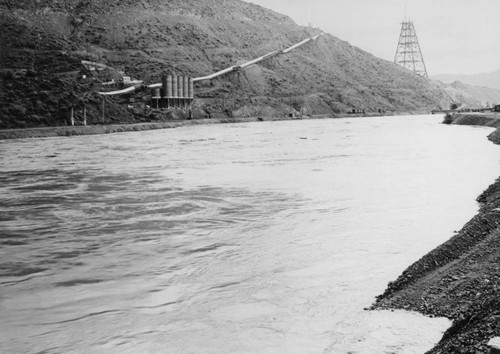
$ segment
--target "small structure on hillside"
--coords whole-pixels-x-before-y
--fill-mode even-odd
[[[81,63],[90,75],[105,88],[117,89],[118,88],[125,88],[133,86],[137,86],[138,87],[142,85],[143,81],[141,80],[134,79],[129,76],[125,76],[124,72],[116,69],[105,64],[89,61],[82,60]]]
[[[151,88],[152,92],[151,96],[151,107],[156,108],[176,108],[185,109],[190,108],[194,98],[194,82],[192,77],[186,76],[179,76],[171,74],[164,74],[162,77],[161,87],[155,87]]]

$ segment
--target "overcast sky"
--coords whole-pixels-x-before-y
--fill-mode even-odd
[[[377,56],[390,61],[394,59],[402,21],[405,17],[405,4],[407,19],[411,19],[414,23],[424,59],[429,75],[450,73],[457,74],[470,74],[488,72],[500,69],[500,0],[246,0],[287,15],[300,25],[310,24]]]

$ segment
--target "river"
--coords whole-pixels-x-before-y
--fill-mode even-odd
[[[453,235],[477,210],[476,197],[500,174],[498,147],[485,138],[491,129],[441,125],[442,116],[396,117],[310,120],[192,126],[176,129],[61,138],[0,141],[0,353],[421,353],[433,346],[451,323],[445,319],[427,318],[414,313],[364,310],[407,266]]]

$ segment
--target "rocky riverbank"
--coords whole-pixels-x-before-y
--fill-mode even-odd
[[[398,279],[390,283],[384,293],[378,297],[371,309],[402,309],[420,312],[430,316],[446,317],[453,320],[452,326],[447,330],[442,339],[429,353],[489,353],[488,342],[492,337],[500,336],[500,177],[480,195],[477,200],[480,204],[480,211],[464,227],[446,242],[427,254],[404,271]],[[500,144],[500,114],[457,113],[446,117],[445,123],[452,124],[489,126],[498,128],[487,137],[496,144]]]

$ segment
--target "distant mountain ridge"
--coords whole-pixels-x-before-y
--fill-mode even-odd
[[[457,104],[462,108],[484,108],[488,106],[492,107],[493,105],[500,104],[500,89],[497,89],[488,87],[465,84],[459,81],[455,81],[449,84],[438,81],[435,81],[438,87],[444,91],[451,98],[453,102]]]
[[[473,74],[474,75],[449,74],[435,75],[430,78],[441,81],[445,83],[452,83],[456,81],[459,81],[466,84],[477,86],[483,86],[498,89],[500,89],[500,69],[495,71],[487,73]]]

